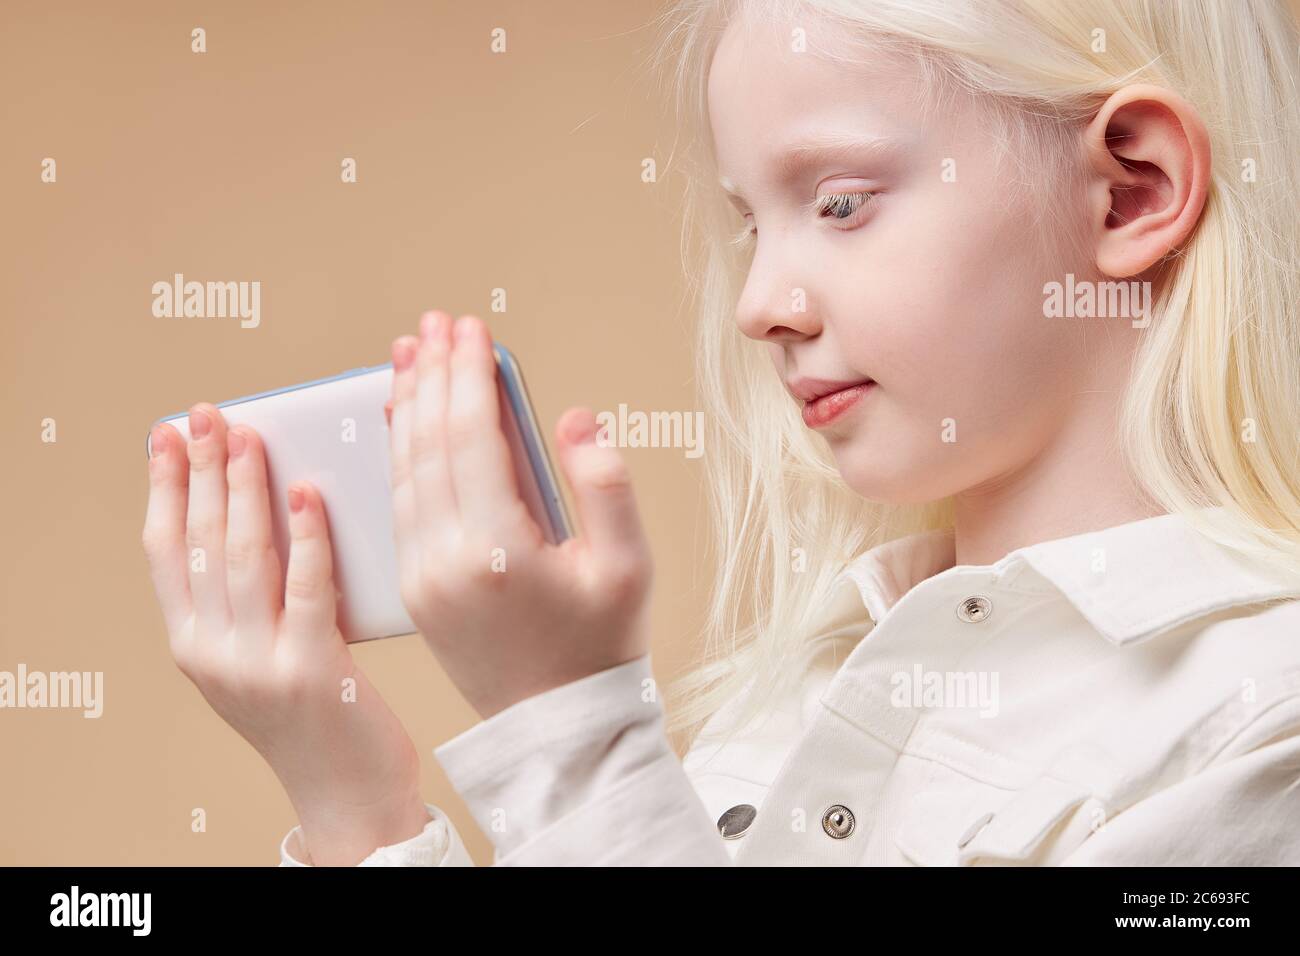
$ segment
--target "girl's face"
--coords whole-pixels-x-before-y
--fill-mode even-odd
[[[827,439],[846,483],[865,498],[911,503],[1004,486],[1018,475],[1040,470],[1092,394],[1108,390],[1100,379],[1128,340],[1128,321],[1093,332],[1080,321],[1044,317],[1044,282],[1092,278],[1088,262],[1073,262],[1065,252],[1070,229],[1067,197],[1047,213],[1061,230],[1055,249],[1032,237],[1034,210],[997,173],[992,135],[968,100],[954,99],[923,121],[916,102],[920,71],[892,57],[856,70],[792,48],[792,25],[766,24],[747,29],[737,22],[727,28],[713,59],[708,86],[710,116],[722,182],[753,235],[751,265],[735,315],[744,334],[765,343],[795,402],[845,383],[874,382],[805,408],[805,421]]]

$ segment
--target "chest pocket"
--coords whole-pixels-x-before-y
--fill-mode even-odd
[[[971,793],[924,791],[906,802],[895,833],[895,845],[908,861],[923,866],[1029,866],[1058,864],[1092,834],[1092,821],[1099,817],[1101,804],[1082,786],[1043,775],[1013,794],[976,785],[981,790]]]

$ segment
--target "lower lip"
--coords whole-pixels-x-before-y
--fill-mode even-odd
[[[873,381],[868,381],[821,397],[804,405],[802,411],[802,416],[806,425],[811,428],[819,428],[830,424],[843,416],[860,401],[865,394],[877,384]]]

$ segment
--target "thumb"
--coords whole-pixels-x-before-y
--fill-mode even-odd
[[[602,445],[598,440],[596,417],[588,408],[570,408],[557,422],[556,435],[561,465],[572,491],[584,534],[592,550],[598,553],[610,553],[621,550],[648,550],[635,499],[629,470],[616,448]]]

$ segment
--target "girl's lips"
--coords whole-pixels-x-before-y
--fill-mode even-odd
[[[805,403],[802,409],[802,416],[806,425],[811,428],[820,428],[840,418],[850,409],[871,389],[877,384],[873,380],[849,386]]]

